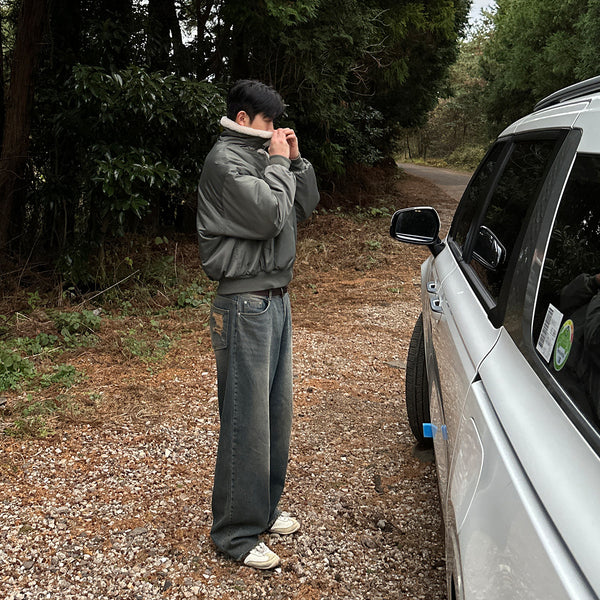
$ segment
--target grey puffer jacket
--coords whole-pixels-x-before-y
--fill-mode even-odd
[[[223,119],[221,123],[237,130],[225,129],[205,160],[198,187],[197,228],[202,265],[208,277],[219,282],[218,294],[242,293],[286,286],[292,278],[292,270],[295,259],[297,223],[309,217],[319,201],[319,195],[313,167],[306,159],[298,158],[292,161],[282,156],[270,156],[264,147],[268,145],[267,132],[258,132]]]

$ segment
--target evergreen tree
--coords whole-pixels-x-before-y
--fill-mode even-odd
[[[85,258],[101,251],[106,238],[145,226],[150,232],[180,225],[183,211],[194,203],[194,190],[203,158],[214,139],[226,89],[237,78],[257,78],[276,87],[291,106],[283,122],[297,128],[304,152],[311,157],[322,177],[335,172],[340,176],[349,163],[371,164],[389,153],[390,131],[399,124],[418,123],[438,97],[447,69],[456,56],[458,37],[464,27],[469,0],[266,0],[251,5],[242,0],[53,0],[26,31],[37,39],[34,49],[43,47],[37,72],[34,59],[6,74],[23,78],[20,85],[11,85],[5,94],[6,108],[0,107],[4,136],[3,153],[19,156],[19,164],[0,172],[0,186],[21,182],[20,202],[13,203],[14,193],[0,194],[0,228],[22,234],[5,250],[29,255],[31,238],[38,240],[38,250],[48,256],[56,253],[71,280],[92,281],[85,269]],[[10,35],[5,7],[0,12],[3,54],[17,60],[26,54]],[[45,1],[11,0],[10,7],[41,8]],[[13,101],[18,90],[34,90],[36,94]],[[24,145],[13,144],[11,137],[17,130]]]
[[[577,0],[498,0],[494,20],[494,32],[484,50],[482,62],[483,74],[487,84],[484,96],[486,113],[494,134],[498,133],[506,125],[531,111],[536,102],[556,90],[597,74],[600,70],[600,59],[597,49],[600,38],[600,2],[596,0],[581,2]]]

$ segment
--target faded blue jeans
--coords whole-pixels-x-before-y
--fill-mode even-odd
[[[216,358],[220,423],[220,431],[212,500],[213,521],[211,535],[216,547],[239,561],[258,543],[258,536],[269,528],[279,515],[278,504],[285,484],[292,419],[292,329],[289,297],[287,293],[282,296],[263,297],[251,294],[217,295],[214,300],[210,318],[211,339]]]

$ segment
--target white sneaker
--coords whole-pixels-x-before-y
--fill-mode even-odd
[[[267,547],[264,543],[260,542],[253,548],[243,561],[246,566],[252,567],[258,569],[271,569],[280,565],[280,560],[279,556]]]
[[[294,533],[300,529],[300,522],[295,518],[291,516],[287,513],[283,512],[278,517],[269,530],[269,533],[284,535],[288,535]]]

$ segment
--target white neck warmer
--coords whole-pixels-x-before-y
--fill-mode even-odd
[[[222,117],[220,121],[221,126],[227,129],[246,135],[254,137],[259,137],[265,139],[271,139],[273,132],[266,131],[255,129],[250,127],[244,126],[238,124],[234,121],[226,117]]]

